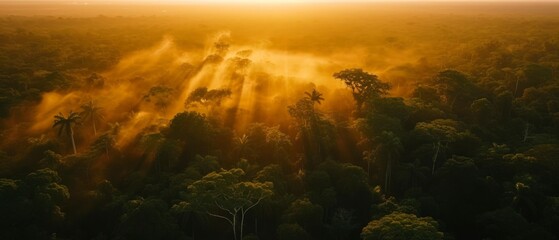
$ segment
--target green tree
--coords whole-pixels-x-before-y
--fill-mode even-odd
[[[279,225],[276,231],[276,235],[278,240],[306,240],[311,239],[310,235],[298,224],[294,223],[296,224],[283,224]]]
[[[160,169],[160,161],[156,158],[158,158],[158,154],[161,149],[163,144],[166,140],[166,139],[163,134],[159,133],[160,132],[157,132],[153,133],[147,133],[142,136],[140,140],[140,145],[142,148],[144,157],[149,161],[154,161],[156,165],[156,170],[159,171]]]
[[[513,240],[530,239],[556,239],[556,236],[555,236],[541,227],[535,224],[531,224],[524,218],[509,207],[504,208],[484,213],[477,218],[477,225],[483,238],[498,239],[509,239]]]
[[[450,158],[437,170],[431,186],[432,195],[438,204],[436,212],[437,216],[445,223],[447,228],[458,235],[470,239],[479,239],[479,233],[470,229],[475,228],[476,217],[480,214],[495,208],[499,205],[499,198],[502,192],[492,179],[481,174],[481,173],[471,158],[456,156]]]
[[[537,64],[530,64],[521,68],[517,73],[517,79],[515,87],[514,96],[522,96],[525,89],[531,87],[536,87],[543,84],[548,81],[552,79],[553,72],[551,68],[549,67]]]
[[[108,131],[99,136],[92,144],[91,149],[93,154],[98,156],[102,153],[104,153],[108,161],[110,158],[109,154],[109,150],[114,148],[116,144],[116,138],[120,130],[120,125],[117,123],[113,124],[111,124],[111,129]]]
[[[341,80],[350,88],[353,94],[354,98],[356,102],[358,111],[360,111],[363,104],[368,100],[373,98],[377,98],[387,93],[390,87],[388,83],[381,82],[376,75],[371,74],[360,69],[347,69],[333,74],[334,78]]]
[[[425,182],[426,179],[430,172],[431,172],[429,168],[421,165],[420,159],[416,159],[415,161],[408,163],[406,163],[402,164],[403,168],[406,172],[406,176],[410,187],[422,186],[421,185],[421,183]]]
[[[74,137],[74,132],[73,128],[78,122],[81,118],[81,116],[77,113],[70,111],[70,112],[66,118],[62,113],[60,113],[53,117],[55,118],[53,128],[58,127],[59,128],[58,135],[62,135],[62,133],[66,133],[66,135],[70,137],[73,149],[74,154],[78,154],[77,153]]]
[[[471,112],[475,122],[481,126],[487,124],[490,119],[492,118],[493,110],[491,102],[486,98],[482,98],[474,101],[473,102],[470,107]]]
[[[331,223],[329,225],[330,230],[332,234],[337,239],[341,240],[348,239],[351,232],[359,226],[355,222],[354,211],[345,209],[337,209],[334,213],[331,219]]]
[[[279,130],[279,126],[272,127],[268,127],[261,123],[253,123],[248,128],[245,134],[234,139],[235,148],[234,149],[234,153],[235,159],[245,158],[257,162],[262,165],[271,164],[280,164],[284,165],[289,163],[292,145],[289,136]]]
[[[284,222],[289,223],[295,223],[302,227],[306,231],[310,233],[314,236],[319,235],[322,227],[323,222],[324,210],[320,205],[311,203],[311,202],[307,197],[302,199],[298,199],[292,202],[290,206],[285,210],[283,218]]]
[[[452,70],[446,70],[437,74],[433,80],[437,93],[441,96],[443,101],[444,101],[453,113],[457,109],[462,110],[463,107],[467,107],[470,101],[474,99],[478,92],[477,86],[476,86],[470,81],[466,75],[458,71]],[[458,105],[458,108],[454,107]]]
[[[494,100],[495,108],[499,120],[504,121],[508,120],[509,116],[510,116],[513,105],[514,96],[513,96],[512,92],[508,91],[504,91],[496,96]]]
[[[457,137],[458,133],[459,123],[453,120],[445,119],[438,119],[432,121],[428,123],[422,122],[418,123],[415,127],[414,132],[420,135],[426,136],[432,141],[433,145],[434,152],[432,158],[432,166],[431,170],[432,174],[434,174],[437,162],[440,153],[445,147],[450,142],[454,141]]]
[[[420,85],[414,89],[411,96],[414,98],[418,99],[425,103],[430,104],[436,104],[440,102],[440,98],[437,93],[437,89],[430,86]]]
[[[392,174],[393,168],[395,164],[395,161],[399,155],[403,151],[403,147],[399,139],[394,133],[385,131],[379,136],[374,140],[376,145],[374,152],[383,155],[386,160],[385,179],[385,187],[386,193],[390,193],[390,187],[392,178]]]
[[[347,163],[342,164],[331,159],[320,164],[315,171],[311,174],[313,177],[308,179],[310,189],[323,189],[321,199],[317,202],[322,204],[326,207],[332,207],[334,202],[336,207],[340,207],[350,210],[354,210],[355,216],[358,222],[370,220],[370,216],[368,210],[372,202],[372,197],[368,180],[367,174],[363,168]],[[327,200],[333,198],[332,200]]]
[[[218,106],[220,105],[224,98],[228,97],[232,94],[231,90],[227,89],[215,89],[209,90],[205,87],[200,87],[191,92],[187,98],[185,102],[185,106],[188,107],[192,106],[197,103],[204,105],[214,104]]]
[[[282,169],[279,165],[275,164],[271,164],[266,166],[256,173],[255,180],[255,181],[262,182],[272,182],[274,187],[274,191],[279,194],[285,194],[287,190],[287,183],[286,176]]]
[[[62,165],[62,156],[50,150],[48,150],[44,152],[44,156],[39,162],[39,166],[43,168],[49,168],[54,170],[58,170]]]
[[[231,170],[209,173],[201,179],[188,186],[188,200],[193,209],[207,214],[211,216],[226,220],[231,226],[233,230],[234,239],[242,239],[243,235],[244,223],[247,212],[259,204],[266,198],[273,194],[273,184],[270,182],[252,182],[242,181],[241,177],[245,174],[243,170],[237,168]],[[240,229],[240,233],[236,232]]]
[[[176,140],[182,142],[182,158],[191,159],[197,154],[205,155],[210,153],[210,152],[216,144],[217,139],[216,136],[218,133],[217,129],[209,122],[205,116],[196,112],[189,111],[176,114],[170,122],[168,129],[163,130],[164,137],[171,140]]]
[[[311,169],[317,165],[317,164],[325,159],[328,152],[334,143],[335,133],[333,124],[321,112],[314,110],[314,102],[307,98],[302,98],[293,105],[288,107],[288,111],[291,117],[295,118],[299,131],[297,138],[301,141],[306,155],[306,160],[305,169]]]
[[[17,180],[0,178],[0,214],[3,216],[0,219],[0,239],[48,239],[48,236],[56,233],[64,220],[66,214],[63,210],[64,204],[69,200],[70,196],[67,186],[61,184],[62,180],[56,171],[46,168],[31,172],[21,180]]]
[[[398,212],[394,212],[385,216],[378,220],[374,220],[368,223],[368,225],[364,227],[361,233],[362,239],[367,240],[443,240],[443,233],[438,231],[438,223],[430,217],[424,217],[420,218],[413,214],[410,214]]]
[[[173,95],[175,92],[172,88],[162,85],[151,87],[147,94],[144,95],[143,98],[146,102],[152,102],[156,108],[161,109],[164,113],[169,105],[173,99]]]
[[[129,201],[124,204],[124,211],[120,218],[120,223],[115,233],[115,239],[137,239],[141,240],[156,239],[183,239],[183,234],[179,229],[176,221],[170,213],[168,205],[163,200],[157,199],[148,199],[138,198]]]
[[[374,150],[370,151],[363,151],[362,155],[362,159],[367,163],[367,175],[370,179],[371,175],[371,165],[376,159]]]

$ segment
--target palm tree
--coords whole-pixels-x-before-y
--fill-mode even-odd
[[[306,92],[305,93],[310,101],[311,100],[313,103],[317,102],[315,103],[321,104],[321,100],[322,101],[325,99],[322,97],[322,93],[318,92],[316,89],[313,89],[312,93]]]
[[[103,119],[103,115],[101,113],[102,108],[95,106],[92,101],[89,102],[81,106],[82,110],[83,111],[79,113],[84,119],[85,120],[91,120],[93,126],[94,134],[95,135],[97,135],[96,122],[96,121],[101,120]]]
[[[78,123],[79,119],[80,121],[81,116],[77,113],[70,111],[70,112],[66,118],[62,113],[59,113],[53,117],[55,118],[54,122],[53,127],[59,127],[58,135],[61,135],[64,131],[71,139],[72,145],[74,153],[75,154],[77,154],[76,145],[75,146],[74,135],[73,126]]]
[[[392,132],[383,131],[380,136],[379,136],[374,140],[377,144],[375,152],[380,153],[385,155],[386,159],[385,182],[385,188],[387,194],[390,190],[392,170],[393,165],[396,158],[403,149],[400,139]]]
[[[92,150],[97,154],[104,152],[108,160],[110,159],[109,154],[109,149],[113,148],[115,146],[116,142],[116,136],[117,136],[120,129],[120,125],[117,123],[113,124],[108,124],[112,127],[111,128],[110,130],[102,134],[96,139],[92,145]]]

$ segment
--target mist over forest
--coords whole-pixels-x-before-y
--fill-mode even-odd
[[[240,4],[92,4],[0,2],[0,217],[0,239],[221,239],[248,240],[346,239],[385,240],[558,239],[559,232],[559,5],[555,3],[466,3]]]

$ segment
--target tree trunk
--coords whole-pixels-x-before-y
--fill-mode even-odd
[[[367,171],[369,179],[368,178],[369,182],[371,180],[370,173],[370,165],[371,159],[368,159],[367,164]]]
[[[109,154],[109,150],[107,145],[106,144],[105,149],[107,151],[105,151],[107,159],[108,160],[110,160]]]
[[[432,159],[433,164],[432,167],[432,173],[434,176],[436,162],[438,157],[439,152],[441,143],[440,142],[439,140],[436,145],[435,152]]]
[[[93,118],[92,118],[92,124],[93,122],[92,126],[93,124],[94,136],[98,135],[97,134],[96,125],[95,123],[95,119]]]
[[[515,86],[514,95],[512,96],[516,97],[517,95],[518,88],[519,84],[519,78],[520,77],[516,76],[516,82]]]
[[[451,113],[452,112],[456,101],[458,97],[459,96],[455,96],[451,102],[450,109]]]
[[[240,239],[242,240],[243,236],[244,220],[245,216],[245,212],[243,211],[241,211],[241,217],[240,232]]]
[[[391,171],[392,166],[391,155],[392,154],[388,153],[388,158],[386,170],[385,175],[385,190],[387,194],[390,192],[390,187],[391,173],[392,169]]]
[[[322,148],[322,143],[320,133],[320,129],[317,122],[318,122],[316,114],[314,111],[314,104],[313,107],[313,111],[311,121],[310,133],[311,135],[311,141],[317,145],[314,146],[316,146],[314,150],[312,151],[317,151],[318,160],[320,160],[316,163],[324,161],[324,158]]]
[[[237,236],[236,227],[237,223],[236,225],[236,219],[237,213],[236,211],[233,217],[233,228],[234,240],[237,240]]]
[[[527,123],[525,127],[523,142],[526,142],[527,138],[528,140],[529,130],[529,126],[531,126]]]
[[[74,137],[74,132],[72,127],[70,127],[70,134],[73,150],[75,155],[76,153],[77,155],[77,153]]]

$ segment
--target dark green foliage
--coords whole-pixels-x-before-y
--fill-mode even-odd
[[[115,239],[185,239],[184,235],[180,230],[169,212],[169,208],[164,201],[157,199],[140,199],[129,200],[124,206],[124,212],[120,219],[120,223],[115,234]]]
[[[63,207],[70,197],[70,193],[65,185],[61,184],[61,180],[57,172],[47,168],[35,171],[29,174],[22,180],[0,179],[0,214],[4,217],[0,221],[2,225],[0,233],[0,237],[4,239],[16,239],[20,238],[39,239],[44,239],[52,234],[56,234],[58,228],[63,222],[66,216]]]
[[[298,199],[291,203],[291,204],[284,214],[283,218],[285,223],[293,223],[297,225],[302,227],[305,231],[310,233],[315,236],[319,236],[321,235],[320,231],[322,230],[323,226],[324,209],[319,205],[311,203],[308,199]],[[295,226],[291,226],[292,229]],[[301,233],[297,233],[298,235]]]
[[[488,212],[480,216],[478,220],[478,227],[484,237],[489,237],[493,239],[530,239],[534,238],[543,239],[558,239],[553,234],[538,226],[530,223],[520,215],[510,208],[504,208],[489,212]]]
[[[305,161],[304,165],[305,169],[312,169],[321,162],[331,155],[333,146],[336,138],[336,133],[333,123],[323,114],[314,108],[314,102],[307,98],[302,98],[295,103],[297,104],[288,107],[289,114],[294,118],[298,128],[298,132],[296,138],[297,142],[301,145],[305,155]]]
[[[268,127],[261,123],[254,123],[249,126],[245,134],[235,138],[235,148],[234,152],[236,158],[245,158],[263,165],[270,164],[280,164],[284,167],[287,167],[287,165],[292,158],[291,154],[293,146],[291,140],[288,135],[279,130],[279,126],[273,127]]]
[[[464,116],[467,111],[467,108],[475,98],[479,96],[480,94],[478,87],[463,73],[453,70],[445,70],[437,74],[433,80],[433,85],[436,89],[438,94],[450,111],[458,114]]]
[[[172,100],[173,94],[174,92],[172,88],[162,85],[158,85],[160,86],[155,86],[149,89],[148,93],[147,93],[143,96],[143,100],[147,102],[152,103],[156,108],[160,109],[164,112],[171,102]]]
[[[470,110],[472,114],[472,116],[475,122],[480,125],[484,125],[488,123],[488,122],[492,117],[493,111],[491,102],[486,98],[485,98],[474,100],[470,107]]]
[[[250,210],[259,205],[262,200],[273,195],[273,184],[270,182],[254,182],[242,181],[241,177],[245,174],[243,170],[237,168],[226,171],[212,172],[206,175],[201,179],[192,183],[188,188],[188,194],[186,199],[185,206],[193,210],[207,215],[225,220],[230,224],[233,230],[234,239],[243,239],[243,233],[245,226],[245,217]]]
[[[196,6],[185,19],[170,16],[106,17],[21,17],[15,12],[0,19],[0,191],[0,239],[199,239],[203,240],[260,239],[316,239],[333,240],[360,239],[446,239],[466,240],[487,239],[556,239],[559,234],[559,100],[559,45],[554,14],[556,6],[550,4],[534,18],[528,5],[522,5],[522,16],[513,14],[495,15],[496,7],[486,14],[416,14],[401,18],[376,14],[364,5],[345,14],[320,14],[297,14],[284,19],[270,15],[258,20],[243,10],[226,12],[236,17],[226,22],[236,39],[225,34],[203,51],[203,41],[221,27],[221,14],[200,14]],[[112,113],[112,101],[103,94],[123,82],[132,98]],[[78,109],[82,112],[55,115],[55,131],[37,131],[34,124],[52,120],[53,113]],[[157,119],[144,126],[132,124],[127,112],[147,113]],[[59,101],[65,105],[55,109],[37,105],[66,95],[84,97],[77,101]],[[170,49],[139,51],[157,43],[164,34],[173,37]],[[153,56],[154,62],[125,57],[130,53]],[[173,113],[183,102],[187,111]],[[333,74],[327,71],[359,65]],[[266,44],[250,49],[265,38]],[[331,13],[347,9],[335,6]],[[95,101],[81,93],[96,95]]]
[[[478,237],[477,233],[469,230],[474,228],[476,215],[484,212],[497,206],[500,193],[491,179],[480,176],[479,170],[471,159],[463,157],[456,156],[446,161],[436,172],[436,184],[433,191],[434,196],[439,206],[439,211],[440,217],[444,223],[448,224],[448,227],[462,236]]]
[[[281,194],[285,194],[286,193],[288,188],[287,184],[288,184],[285,178],[285,175],[283,171],[279,165],[274,164],[270,164],[258,172],[255,177],[255,181],[262,182],[270,182],[273,184],[275,193]]]
[[[224,98],[228,97],[232,94],[231,90],[227,89],[215,89],[209,90],[205,87],[201,87],[196,89],[190,94],[186,100],[185,104],[187,107],[194,104],[198,103],[203,105],[214,104],[219,106]]]
[[[549,67],[537,64],[529,64],[529,65],[522,67],[517,74],[519,79],[519,85],[516,91],[517,96],[522,96],[525,89],[531,87],[535,87],[539,86],[552,79],[553,70]]]
[[[300,225],[296,224],[281,224],[283,225],[279,225],[276,231],[276,235],[278,240],[307,240],[312,238],[310,236]]]
[[[214,138],[217,134],[217,132],[204,116],[196,112],[183,112],[176,115],[171,121],[169,127],[166,131],[166,135],[169,139],[181,142],[182,156],[184,157],[191,158],[198,154],[202,155],[211,153],[215,146],[214,145],[215,141]]]
[[[403,239],[416,240],[443,240],[443,233],[438,231],[438,223],[430,217],[420,218],[412,214],[401,213],[399,212],[394,212],[378,220],[371,221],[363,230],[361,234],[361,237],[366,240],[399,240]]]

